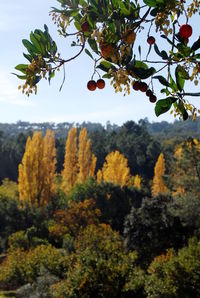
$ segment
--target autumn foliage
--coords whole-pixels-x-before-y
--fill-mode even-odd
[[[22,162],[19,166],[19,176],[18,180],[19,190],[19,196],[22,201],[41,207],[46,206],[54,192],[55,187],[54,185],[55,173],[56,157],[56,153],[54,135],[53,131],[47,130],[46,135],[43,137],[41,132],[35,132],[32,138],[28,137],[26,144],[25,152],[23,157]]]
[[[100,182],[102,180],[109,183],[118,184],[122,187],[129,184],[130,178],[130,169],[128,166],[128,161],[119,151],[116,151],[109,153],[106,157],[102,170],[99,170],[97,174],[97,180]]]
[[[166,194],[167,192],[167,188],[164,182],[163,177],[165,173],[165,161],[163,153],[162,152],[159,156],[154,169],[154,174],[152,190],[152,196],[155,197],[161,194]]]
[[[66,142],[65,153],[64,169],[62,173],[62,187],[65,193],[69,193],[69,191],[76,182],[83,183],[88,177],[94,177],[95,173],[96,161],[96,157],[92,154],[91,149],[91,142],[88,138],[87,133],[87,129],[85,128],[80,131],[79,138],[79,142],[77,139],[77,128],[72,128],[69,132],[68,137]]]

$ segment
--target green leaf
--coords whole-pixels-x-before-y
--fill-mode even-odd
[[[134,63],[134,67],[139,68],[148,69],[148,65],[145,63],[141,61],[137,60],[135,60]]]
[[[199,49],[200,47],[200,36],[193,44],[191,48],[191,51],[195,51]]]
[[[155,0],[144,0],[144,3],[149,6],[152,7],[156,7],[157,5],[157,1]]]
[[[99,53],[98,50],[97,44],[95,40],[90,38],[88,38],[88,43],[93,51],[97,54]]]
[[[189,77],[188,73],[185,70],[181,65],[178,65],[175,70],[176,81],[179,91],[182,91],[184,87],[185,82],[185,78],[187,74],[187,78],[189,78]],[[186,72],[186,75],[185,73]]]
[[[33,58],[32,55],[23,53],[24,57],[31,63]]]
[[[151,10],[150,15],[154,17],[157,15],[158,11],[158,10],[159,9],[155,8]]]
[[[176,47],[172,41],[165,35],[161,35],[161,37],[165,39],[172,45]]]
[[[101,61],[99,65],[96,67],[106,72],[109,72],[107,71],[111,68],[116,69],[114,65],[107,61],[103,60],[104,61]]]
[[[39,50],[29,41],[25,39],[23,39],[22,42],[23,44],[26,48],[30,54],[34,54],[35,53],[39,54],[40,52],[40,50]]]
[[[105,60],[103,60],[103,62],[102,60],[100,64],[104,66],[105,68],[109,69],[113,67],[114,67],[113,64]]]
[[[42,30],[38,29],[37,28],[34,32],[34,34],[39,35],[41,39],[41,41],[44,43],[42,44],[46,44],[48,40],[48,38],[44,33]]]
[[[184,106],[184,103],[182,101],[179,101],[178,105],[177,103],[177,107],[181,113],[183,118],[183,120],[187,120],[188,118],[188,114]]]
[[[110,79],[112,76],[109,74],[105,74],[101,77],[104,78]]]
[[[156,69],[152,67],[147,69],[134,67],[133,68],[132,70],[136,76],[141,79],[146,79],[153,75],[156,71]]]
[[[124,2],[120,1],[119,6],[120,4],[120,13],[124,16],[129,16],[130,12],[130,9],[127,8]]]
[[[20,79],[25,80],[27,79],[27,76],[25,75],[20,75],[13,73],[12,74],[16,76]]]
[[[92,59],[94,60],[93,56],[92,55],[88,49],[85,49],[85,53]]]
[[[28,64],[17,64],[19,65],[15,66],[15,69],[20,71],[25,74],[26,74],[27,68],[28,68]]]
[[[167,60],[168,59],[168,55],[167,55],[166,51],[162,50],[160,53],[160,51],[157,45],[158,44],[154,44],[154,49],[157,54],[164,60]]]
[[[177,47],[179,51],[183,57],[188,57],[189,56],[191,52],[191,48],[181,43],[179,43],[178,42]]]
[[[30,39],[33,44],[38,50],[42,55],[43,56],[44,56],[46,52],[45,49],[44,45],[43,45],[41,41],[40,43],[41,38],[40,36],[36,35],[32,32],[30,34]]]
[[[161,84],[168,87],[170,86],[170,83],[162,76],[154,76],[153,79],[158,79]]]
[[[178,87],[176,83],[172,77],[170,73],[170,77],[169,75],[170,79],[170,86],[173,91],[177,92],[178,91]]]
[[[164,99],[162,99],[157,101],[155,108],[155,112],[156,116],[158,116],[162,114],[167,112],[171,107],[172,104],[177,101],[177,98],[173,97],[168,97]]]

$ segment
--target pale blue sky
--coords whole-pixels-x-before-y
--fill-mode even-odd
[[[108,119],[113,123],[121,124],[128,120],[132,120],[136,121],[147,116],[150,121],[159,121],[164,120],[173,121],[173,116],[169,114],[164,115],[157,118],[154,114],[154,104],[149,103],[147,97],[140,92],[131,91],[131,95],[124,97],[122,93],[115,94],[114,90],[110,85],[109,81],[106,81],[106,88],[103,90],[97,90],[93,92],[88,91],[86,87],[87,82],[90,78],[93,71],[93,67],[92,60],[85,54],[66,66],[66,81],[61,92],[59,92],[59,88],[62,81],[62,74],[57,75],[57,79],[53,79],[50,87],[46,81],[38,83],[38,95],[28,98],[16,89],[21,82],[16,77],[11,74],[17,64],[26,62],[22,54],[25,49],[20,41],[24,38],[29,38],[30,31],[37,28],[42,29],[45,22],[48,26],[51,34],[59,46],[59,50],[66,58],[71,56],[72,51],[77,50],[70,47],[70,42],[64,41],[58,36],[55,26],[49,16],[49,11],[52,6],[58,6],[57,0],[36,0],[32,1],[22,0],[0,0],[0,41],[1,45],[0,56],[0,122],[15,122],[19,120],[34,122],[80,122],[84,121],[99,122],[105,124]],[[200,99],[195,99],[195,103]],[[144,39],[144,48],[146,43]]]

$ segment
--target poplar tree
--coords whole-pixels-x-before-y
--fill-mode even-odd
[[[134,187],[138,189],[139,191],[141,188],[141,179],[139,175],[136,175],[134,178]]]
[[[81,130],[79,136],[79,141],[78,160],[78,166],[79,170],[77,178],[77,180],[79,183],[83,183],[89,176],[94,176],[95,172],[96,162],[96,157],[92,154],[91,149],[91,141],[89,138],[88,140],[87,129],[85,128]]]
[[[66,143],[65,149],[65,153],[64,168],[62,172],[62,188],[65,193],[68,193],[72,186],[76,183],[78,170],[77,157],[77,128],[71,128],[68,134],[68,137]]]
[[[46,135],[43,139],[42,132],[34,132],[32,139],[29,136],[26,143],[25,152],[23,157],[22,162],[19,166],[18,186],[19,190],[19,196],[22,201],[26,202],[26,201],[38,207],[44,207],[49,201],[54,192],[55,164],[56,166],[56,154],[54,134],[51,130],[47,130]]]
[[[130,178],[130,169],[128,166],[128,160],[118,151],[113,151],[106,156],[106,160],[101,171],[99,170],[97,174],[97,181],[100,182],[101,180],[115,184],[119,184],[122,187],[129,184]]]
[[[69,132],[68,137],[66,142],[64,168],[62,174],[62,187],[65,193],[68,194],[70,190],[76,182],[82,183],[90,176],[94,177],[95,175],[96,162],[96,158],[94,154],[92,154],[91,147],[91,142],[89,138],[88,140],[87,130],[86,128],[82,129],[79,134],[79,141],[77,146],[77,128],[72,128]]]
[[[162,152],[159,156],[154,169],[154,174],[152,190],[152,196],[155,197],[161,194],[163,194],[167,193],[167,188],[163,180],[163,176],[165,173],[165,162],[164,155]]]

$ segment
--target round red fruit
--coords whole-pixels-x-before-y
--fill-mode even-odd
[[[138,81],[135,81],[133,85],[133,89],[137,91],[140,90],[140,85],[142,84]]]
[[[151,96],[150,94],[149,100],[151,103],[155,103],[157,101],[157,97],[153,94]]]
[[[90,80],[89,82],[88,80],[87,86],[88,90],[93,91],[96,89],[97,85],[97,84],[94,80]]]
[[[146,94],[149,98],[152,94],[153,96],[153,93],[149,88],[146,92]]]
[[[105,86],[105,81],[103,79],[99,79],[98,81],[97,79],[97,86],[99,89],[103,89]]]
[[[85,22],[81,25],[81,28],[82,32],[88,32],[90,30],[90,26],[88,22],[87,21]]]
[[[140,86],[139,90],[143,92],[146,92],[148,88],[147,84],[145,82],[142,82],[141,81]]]
[[[192,27],[190,25],[186,24],[185,24],[181,26],[179,30],[179,34],[181,38],[189,38],[192,34]]]
[[[155,38],[153,36],[149,36],[147,39],[147,43],[150,45],[153,45],[155,42]]]

